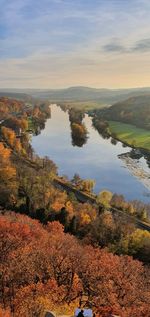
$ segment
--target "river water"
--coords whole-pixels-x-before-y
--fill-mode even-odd
[[[95,179],[96,183],[94,190],[97,194],[100,190],[106,189],[118,194],[123,194],[127,200],[131,200],[136,199],[144,201],[148,204],[150,201],[150,190],[144,186],[142,182],[134,176],[122,160],[118,158],[118,155],[131,151],[129,147],[124,148],[121,142],[119,142],[115,145],[112,144],[110,140],[104,139],[102,137],[92,126],[92,120],[87,114],[84,119],[84,122],[88,131],[88,140],[82,147],[72,146],[70,124],[67,112],[62,111],[60,107],[53,105],[51,107],[51,118],[47,120],[44,131],[43,129],[40,134],[32,137],[32,145],[36,153],[41,156],[47,156],[55,162],[58,167],[58,171],[60,175],[66,175],[71,179],[76,172],[83,178]],[[143,157],[139,160],[145,170],[149,171],[148,165]]]

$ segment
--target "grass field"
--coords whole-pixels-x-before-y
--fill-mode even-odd
[[[139,147],[150,151],[150,131],[135,127],[135,126],[129,124],[125,124],[120,122],[112,121],[108,121],[111,133],[115,133],[117,138],[122,141],[130,145],[138,148]]]

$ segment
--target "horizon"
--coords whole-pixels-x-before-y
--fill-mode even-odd
[[[50,0],[43,0],[42,4],[39,0],[17,0],[9,1],[0,0],[1,21],[0,26],[0,65],[1,69],[0,80],[1,89],[30,89],[28,87],[32,87],[32,89],[65,89],[69,86],[83,86],[100,89],[124,89],[148,87],[150,80],[150,67],[149,63],[150,45],[150,38],[149,34],[150,26],[149,14],[150,10],[150,4],[149,0],[131,0],[133,1],[111,0],[107,1],[103,0],[87,0],[85,5],[85,0]]]
[[[77,88],[80,89],[88,89],[105,90],[110,90],[114,91],[123,90],[135,90],[150,89],[150,86],[144,86],[126,87],[115,88],[101,87],[97,87],[78,85],[74,85],[76,86],[67,86],[59,88],[49,88],[51,87],[44,88],[24,87],[25,88],[9,87],[0,87],[0,92],[2,92],[6,90],[8,91],[13,90],[64,90]]]

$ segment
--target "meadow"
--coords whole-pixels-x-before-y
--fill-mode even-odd
[[[115,134],[117,139],[132,146],[142,148],[150,151],[150,131],[144,129],[138,128],[132,125],[114,121],[108,121],[111,134]]]

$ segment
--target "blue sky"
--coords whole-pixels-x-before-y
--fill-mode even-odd
[[[7,88],[59,88],[76,85],[82,85],[94,87],[106,87],[111,88],[149,86],[150,78],[150,0],[144,0],[45,0],[41,1],[37,0],[0,0],[0,87]]]

